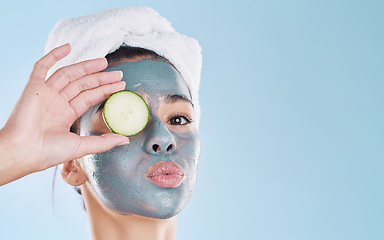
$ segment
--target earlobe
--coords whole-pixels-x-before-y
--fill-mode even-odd
[[[80,165],[78,160],[73,160],[67,162],[63,164],[63,167],[61,173],[63,180],[70,185],[75,186],[79,186],[81,185],[87,181],[87,179],[86,175]]]

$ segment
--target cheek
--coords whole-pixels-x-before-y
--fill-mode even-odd
[[[87,156],[84,160],[85,169],[90,180],[95,179],[94,181],[98,181],[98,179],[105,179],[109,181],[116,182],[126,183],[129,178],[131,184],[142,181],[146,173],[147,169],[151,164],[152,160],[152,155],[147,154],[144,150],[143,146],[144,136],[140,134],[130,139],[130,144],[116,147],[108,151]]]
[[[87,166],[96,173],[103,174],[114,175],[118,175],[124,173],[137,171],[138,165],[140,163],[142,156],[142,151],[136,147],[134,143],[131,142],[131,144],[122,146],[118,146],[106,152],[90,155],[87,159]]]
[[[102,114],[102,110],[97,111],[100,106],[100,104],[98,104],[90,109],[84,114],[80,117],[80,135],[83,136],[96,135],[100,135],[106,133],[111,133],[111,132],[105,123]]]
[[[103,189],[118,185],[124,182],[130,177],[136,173],[135,169],[136,167],[137,160],[132,158],[127,153],[127,149],[123,146],[119,146],[121,147],[116,147],[107,152],[95,154],[85,157],[83,161],[85,171],[89,180],[95,188],[99,188]]]
[[[103,118],[102,111],[98,111],[94,117],[93,117],[89,127],[91,129],[94,131],[102,133],[111,133],[110,129],[109,129],[105,123],[104,119]]]
[[[181,160],[184,165],[183,167],[184,169],[188,174],[191,181],[194,182],[196,178],[199,161],[200,153],[200,143],[199,139],[197,135],[192,137],[187,137],[183,134],[182,136],[178,135],[177,140],[178,148],[175,154],[177,157],[177,159]]]
[[[182,133],[174,133],[176,140],[177,143],[180,149],[191,156],[198,157],[200,154],[200,141],[199,136],[196,131],[192,131],[194,132]]]

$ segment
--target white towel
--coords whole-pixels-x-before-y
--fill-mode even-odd
[[[65,58],[60,61],[49,71],[48,76],[61,67],[76,63],[82,61],[106,56],[109,53],[113,52],[123,45],[148,49],[153,51],[169,60],[179,71],[183,77],[191,93],[192,100],[195,106],[195,122],[199,127],[200,112],[200,108],[198,96],[198,92],[200,81],[202,61],[201,48],[197,40],[181,34],[175,31],[170,22],[153,9],[148,7],[131,7],[129,8],[113,9],[102,11],[92,15],[74,18],[61,19],[55,26],[49,36],[45,49],[45,54],[57,47],[66,43],[70,43],[72,48],[71,53]]]

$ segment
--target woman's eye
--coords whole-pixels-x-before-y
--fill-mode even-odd
[[[175,125],[185,125],[191,123],[191,121],[188,117],[184,116],[174,116],[176,117],[172,117],[168,122],[168,124]]]

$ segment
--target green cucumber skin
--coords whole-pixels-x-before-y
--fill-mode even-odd
[[[136,135],[142,131],[148,123],[150,115],[148,106],[144,99],[138,94],[132,91],[128,90],[124,90],[113,93],[109,96],[105,103],[103,111],[103,117],[104,121],[109,129],[114,133],[129,137]],[[141,129],[132,133],[127,134],[120,132],[112,127],[111,128],[111,124],[105,116],[106,114],[105,112],[107,108],[108,100],[112,98],[115,95],[119,94],[123,94],[126,93],[132,94],[139,98],[145,104],[147,111],[146,123],[145,123]]]

